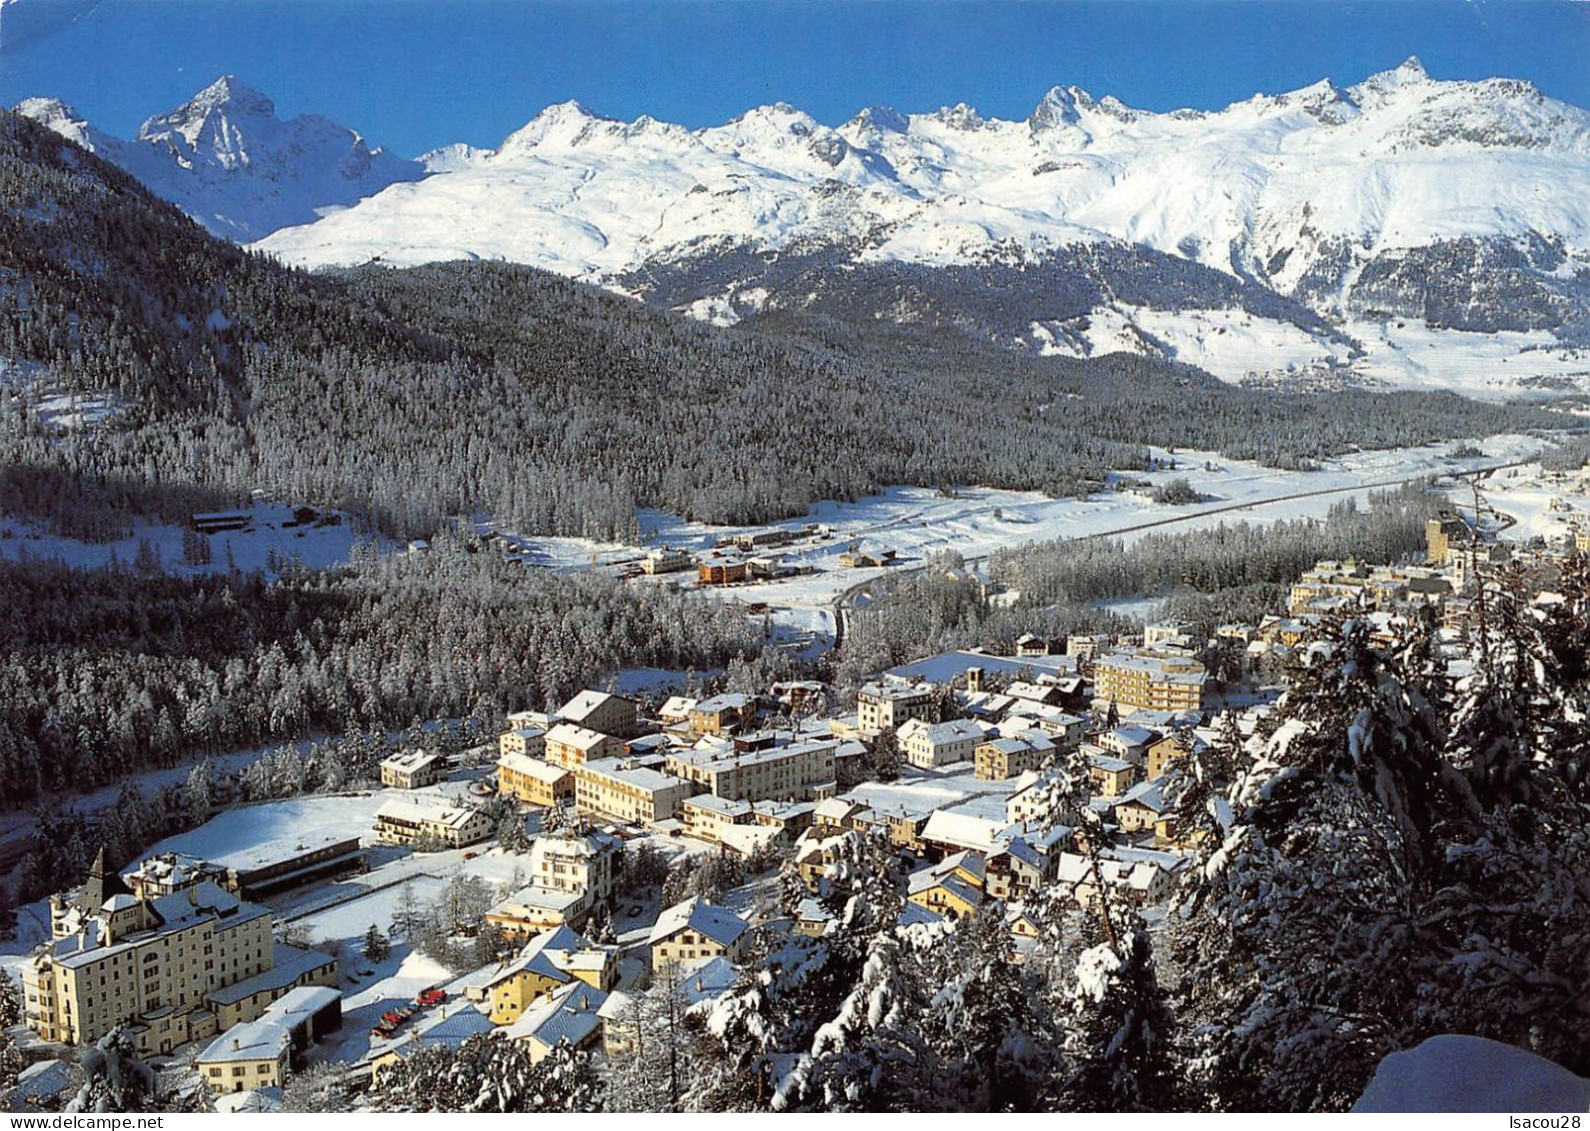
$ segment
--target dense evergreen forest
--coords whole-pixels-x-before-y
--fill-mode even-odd
[[[350,570],[290,573],[277,582],[240,574],[180,578],[127,566],[86,571],[52,563],[0,563],[0,804],[17,805],[45,792],[93,788],[148,766],[320,732],[339,733],[407,725],[411,720],[486,715],[557,702],[625,667],[718,668],[760,649],[761,639],[740,608],[651,587],[629,587],[593,574],[548,574],[504,564],[500,556],[443,538],[425,555],[358,554]]]
[[[954,328],[884,327],[874,319],[766,317],[753,328],[717,329],[527,268],[481,262],[308,276],[214,239],[117,170],[31,121],[0,113],[0,270],[0,501],[4,511],[44,516],[78,537],[122,536],[133,512],[179,517],[263,488],[285,499],[345,507],[398,537],[429,534],[443,516],[484,511],[523,531],[623,538],[635,534],[635,506],[656,506],[708,522],[747,523],[802,513],[817,498],[851,499],[887,484],[979,484],[1073,494],[1099,484],[1107,468],[1143,467],[1146,444],[1190,446],[1292,467],[1353,447],[1392,446],[1547,425],[1555,418],[1535,408],[1481,405],[1448,395],[1347,393],[1323,399],[1229,387],[1196,370],[1124,355],[1092,361],[1026,358]],[[91,428],[61,429],[37,410],[45,392],[112,398],[119,411]]]
[[[1116,539],[1090,542],[1057,539],[1000,551],[989,559],[992,580],[1018,593],[1021,607],[1035,609],[1058,603],[1084,603],[1189,591],[1212,594],[1264,585],[1285,588],[1319,559],[1355,559],[1375,564],[1394,563],[1425,550],[1425,524],[1451,505],[1445,496],[1422,485],[1372,492],[1364,509],[1351,496],[1333,505],[1324,520],[1304,518],[1266,524],[1222,523],[1212,528],[1177,533],[1151,532],[1128,544]]]
[[[946,650],[983,646],[1007,655],[1024,632],[1056,639],[1078,631],[1130,632],[1132,624],[1107,609],[1107,602],[1134,597],[1162,597],[1164,613],[1189,622],[1206,639],[1220,623],[1238,619],[1251,622],[1281,610],[1292,580],[1318,560],[1355,558],[1372,563],[1396,562],[1424,551],[1426,522],[1446,505],[1445,497],[1417,485],[1371,493],[1365,509],[1350,498],[1334,505],[1325,520],[1299,519],[1264,525],[1236,522],[1184,533],[1149,533],[1128,544],[1117,539],[1045,541],[998,552],[990,558],[985,571],[998,587],[1016,595],[1014,601],[994,602],[953,556],[932,563],[923,571],[880,581],[871,587],[872,600],[850,614],[839,670],[850,685],[874,672]]]

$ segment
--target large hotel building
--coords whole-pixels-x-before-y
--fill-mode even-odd
[[[221,888],[207,868],[190,869],[185,886],[165,869],[157,877],[134,871],[127,880],[106,866],[102,851],[86,881],[76,891],[50,898],[52,940],[38,948],[21,969],[27,1023],[42,1039],[71,1044],[91,1043],[123,1023],[129,1025],[141,1055],[164,1054],[189,1041],[216,1035],[220,1027],[260,1016],[272,1002],[300,984],[335,985],[337,963],[329,956],[274,944],[272,912]],[[234,990],[247,990],[240,1000]]]

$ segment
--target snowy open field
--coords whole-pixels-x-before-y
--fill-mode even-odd
[[[754,529],[801,530],[807,524],[817,524],[826,532],[777,549],[788,562],[817,572],[788,579],[714,587],[720,596],[766,607],[779,633],[793,640],[832,636],[832,607],[843,592],[895,569],[910,568],[932,552],[953,551],[976,561],[1000,549],[1044,540],[1110,535],[1129,540],[1164,522],[1167,530],[1185,530],[1227,522],[1269,522],[1300,517],[1320,517],[1349,495],[1364,503],[1372,489],[1414,477],[1448,474],[1523,460],[1548,444],[1530,436],[1502,435],[1476,443],[1483,455],[1453,458],[1456,441],[1411,448],[1352,453],[1326,462],[1315,472],[1288,472],[1201,452],[1156,450],[1155,455],[1176,461],[1176,468],[1132,475],[1151,484],[1149,489],[1099,492],[1085,499],[1053,499],[1038,493],[971,487],[948,499],[926,488],[897,487],[852,503],[822,502],[803,517],[756,528],[707,527],[652,510],[639,515],[646,547],[668,545],[708,556],[719,538]],[[535,550],[546,569],[618,568],[640,561],[643,548],[570,539],[518,539]],[[1151,487],[1184,476],[1206,500],[1183,508],[1153,502]],[[854,543],[869,551],[896,550],[899,565],[881,569],[841,568],[838,557]],[[693,571],[636,581],[695,586]]]
[[[1563,474],[1544,472],[1537,463],[1502,470],[1482,480],[1482,507],[1488,507],[1513,521],[1500,534],[1507,541],[1525,541],[1534,537],[1563,537],[1576,525],[1590,529],[1590,478],[1581,477],[1581,473]],[[1463,513],[1472,514],[1473,500],[1470,491],[1454,491],[1454,501]]]
[[[1370,387],[1451,391],[1484,400],[1501,400],[1528,393],[1538,379],[1569,383],[1582,389],[1590,385],[1590,350],[1566,345],[1547,331],[1477,333],[1431,327],[1418,320],[1345,323],[1340,331],[1363,349],[1360,356],[1349,358],[1349,345],[1281,321],[1263,318],[1239,309],[1166,311],[1120,305],[1097,309],[1086,318],[1062,323],[1032,323],[1031,339],[1042,354],[1078,357],[1097,356],[1116,351],[1159,353],[1233,383],[1252,378],[1283,383],[1326,369],[1337,380]]]
[[[0,407],[10,407],[5,403],[13,396],[25,403],[30,416],[45,427],[63,433],[86,431],[115,417],[124,405],[112,394],[81,394],[69,392],[52,382],[50,370],[40,363],[0,356]]]
[[[1499,332],[1480,334],[1428,327],[1425,323],[1410,320],[1406,323],[1350,323],[1345,329],[1367,349],[1367,356],[1351,364],[1353,373],[1400,388],[1449,390],[1480,399],[1505,399],[1527,390],[1521,383],[1536,378],[1568,381],[1582,389],[1590,385],[1590,351],[1565,346],[1548,332]]]
[[[1059,676],[1075,674],[1074,658],[1064,656],[1004,657],[964,651],[956,651],[935,655],[890,669],[888,674],[913,679],[947,684],[971,665],[980,666],[986,674],[1028,679],[1048,673]],[[1157,604],[1157,598],[1149,604]]]
[[[233,565],[244,571],[277,572],[271,568],[272,556],[283,565],[294,560],[308,568],[329,568],[349,562],[354,545],[374,538],[345,520],[336,525],[283,527],[293,519],[290,506],[260,501],[239,510],[251,512],[252,521],[246,529],[206,535],[212,560],[206,565],[190,565],[183,559],[184,526],[138,521],[129,536],[106,543],[86,542],[53,534],[43,524],[0,513],[0,557],[59,560],[83,568],[98,568],[116,561],[131,565],[145,541],[153,547],[167,573],[186,575],[229,571]],[[397,548],[395,542],[378,541],[385,551]]]
[[[195,829],[156,843],[141,858],[146,858],[168,852],[179,852],[211,860],[278,842],[327,834],[368,832],[382,803],[397,794],[386,791],[372,791],[363,793],[305,797],[230,809]],[[445,797],[449,792],[438,786],[417,793]]]
[[[650,667],[626,669],[611,676],[612,692],[634,697],[665,696],[685,693],[690,684],[721,674],[721,669],[696,671],[659,669]]]

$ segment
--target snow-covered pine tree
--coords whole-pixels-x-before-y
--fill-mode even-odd
[[[1079,953],[1088,943],[1104,939],[1101,923],[1106,920],[1111,894],[1108,889],[1096,883],[1090,886],[1100,890],[1087,908],[1079,904],[1079,892],[1061,883],[1044,885],[1026,899],[1021,910],[1039,932],[1026,966],[1033,980],[1034,1025],[1053,1034],[1069,1007],[1071,985]],[[1087,756],[1078,749],[1055,756],[1034,799],[1034,821],[1047,838],[1056,838],[1056,851],[1075,847],[1093,857],[1105,834],[1097,813],[1088,806],[1091,792]],[[1052,1048],[1058,1043],[1052,1035],[1047,1043]]]
[[[25,1066],[21,1052],[9,1032],[0,1029],[0,1097],[6,1096],[17,1081],[18,1075]]]
[[[493,1033],[468,1037],[456,1051],[444,1045],[425,1046],[409,1058],[381,1070],[372,1086],[375,1108],[380,1111],[409,1112],[525,1113],[530,1112],[587,1112],[601,1110],[601,1085],[591,1068],[588,1056],[562,1042],[539,1063],[533,1063],[529,1047]]]
[[[208,819],[215,805],[215,772],[212,762],[207,758],[191,769],[183,786],[183,801],[189,825],[196,825]]]
[[[412,944],[416,941],[416,935],[424,920],[424,915],[411,880],[405,880],[399,890],[398,903],[392,917],[392,933],[401,934],[405,942]]]
[[[361,953],[364,958],[375,963],[383,962],[390,956],[391,950],[390,942],[377,925],[372,923],[364,936],[361,949]]]
[[[979,1111],[1038,1111],[1045,1081],[1058,1069],[1052,1032],[1037,1008],[1041,999],[1034,967],[1012,961],[1013,942],[1003,903],[987,902],[976,913],[952,925],[947,931],[929,936],[921,958],[928,987],[938,987],[923,1013],[923,1036],[939,1068],[933,1098],[951,1109]]]
[[[151,1068],[137,1056],[134,1039],[124,1026],[119,1026],[79,1053],[79,1064],[84,1074],[84,1082],[76,1095],[63,1109],[70,1113],[125,1113],[157,1110],[155,1091],[155,1075]]]
[[[1179,1108],[1178,1083],[1180,1075],[1173,1042],[1171,1013],[1157,979],[1149,936],[1140,922],[1120,925],[1118,944],[1102,943],[1083,952],[1077,964],[1073,1000],[1064,1043],[1067,1066],[1055,1099],[1062,1110],[1102,1112],[1167,1111]]]
[[[1585,772],[1590,741],[1590,560],[1577,556],[1564,565],[1550,592],[1540,594],[1516,568],[1481,575],[1487,615],[1475,628],[1471,672],[1457,685],[1449,750],[1450,762],[1472,787],[1480,817],[1449,821],[1447,841],[1422,914],[1434,933],[1417,1023],[1423,1032],[1466,1031],[1531,1048],[1577,1072],[1590,1074],[1590,989],[1583,974],[1583,956],[1590,943],[1590,843]]]
[[[926,985],[892,928],[879,930],[873,937],[857,984],[840,1004],[837,1014],[817,1029],[809,1051],[797,1058],[779,1081],[770,1104],[777,1111],[873,1112],[919,1110],[928,1105],[922,1101],[943,1082],[931,1053],[920,1036]]]
[[[869,761],[872,775],[880,782],[891,782],[899,779],[901,762],[897,735],[893,727],[882,730],[871,742]]]
[[[10,973],[6,971],[0,971],[0,1032],[22,1023],[24,1013],[21,993],[17,984]]]
[[[690,1109],[713,1112],[748,1112],[769,1110],[773,1093],[774,1054],[778,1052],[778,1040],[782,1033],[773,996],[780,989],[776,967],[763,963],[742,971],[735,986],[716,1000],[706,1015],[688,1099]]]
[[[308,1066],[303,1071],[290,1073],[283,1085],[283,1109],[289,1112],[318,1113],[343,1113],[353,1109],[355,1099],[346,1066],[318,1062]]]
[[[616,945],[618,941],[614,926],[611,910],[606,903],[598,903],[584,927],[584,934],[591,941],[600,945]]]
[[[1440,854],[1432,832],[1451,803],[1453,790],[1439,756],[1440,718],[1417,685],[1404,679],[1396,654],[1373,646],[1366,622],[1351,618],[1327,627],[1305,650],[1309,660],[1270,715],[1277,721],[1262,751],[1239,769],[1226,798],[1233,822],[1200,870],[1204,882],[1184,886],[1169,917],[1166,941],[1176,978],[1175,1006],[1184,1032],[1192,1086],[1209,1106],[1245,1110],[1336,1110],[1353,1103],[1380,1057],[1396,1043],[1417,998],[1416,969],[1425,941],[1417,907],[1429,862]]]
[[[1201,747],[1189,741],[1184,753],[1164,776],[1162,794],[1174,819],[1177,838],[1183,843],[1191,846],[1197,860],[1204,861],[1219,846],[1231,821],[1230,807],[1224,795],[1238,766],[1246,762],[1243,739],[1234,713],[1229,709],[1222,714],[1215,741]],[[1188,870],[1185,874],[1196,879],[1195,870]]]
[[[902,874],[900,857],[883,834],[875,832],[846,836],[837,846],[835,859],[819,884],[819,897],[837,919],[829,934],[838,947],[849,947],[858,960],[878,932],[892,928],[898,920],[903,900],[900,893]]]
[[[605,1085],[593,1067],[589,1053],[573,1048],[565,1038],[552,1048],[544,1058],[534,1066],[529,1091],[522,1110],[532,1112],[563,1113],[594,1113],[604,1110]]]
[[[560,834],[569,830],[574,822],[570,810],[562,804],[553,804],[543,809],[541,815],[541,831],[543,835],[553,835]]]
[[[606,1080],[608,1110],[635,1112],[675,1112],[684,1110],[686,1093],[693,1076],[696,1034],[687,1016],[688,1003],[677,963],[666,963],[653,971],[651,985],[633,995],[629,1013],[621,1023],[633,1042],[631,1050],[610,1060]]]
[[[1514,569],[1480,577],[1487,614],[1483,625],[1474,625],[1474,668],[1459,686],[1452,727],[1452,760],[1468,777],[1483,805],[1530,804],[1537,798],[1537,779],[1543,772],[1584,801],[1590,770],[1586,757],[1587,681],[1586,656],[1590,633],[1583,619],[1590,611],[1590,558],[1576,557],[1564,565],[1554,591],[1537,596],[1522,573]]]
[[[794,915],[800,903],[812,894],[800,872],[793,855],[783,860],[780,866],[778,882],[779,905],[786,914]]]
[[[511,958],[520,948],[517,938],[506,934],[500,926],[492,922],[484,922],[477,929],[468,949],[469,959],[476,968],[487,966]]]

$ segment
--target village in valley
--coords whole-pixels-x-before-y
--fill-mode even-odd
[[[900,926],[930,932],[991,912],[1003,926],[1002,960],[1023,964],[1042,929],[1028,905],[1042,891],[1110,933],[1112,909],[1129,908],[1152,932],[1211,828],[1183,826],[1188,777],[1226,763],[1207,752],[1264,743],[1270,706],[1308,659],[1321,624],[1351,612],[1387,644],[1413,619],[1432,626],[1457,675],[1468,661],[1461,643],[1476,614],[1476,571],[1511,561],[1548,586],[1558,562],[1590,547],[1590,531],[1561,520],[1530,542],[1503,542],[1451,511],[1429,522],[1421,561],[1321,561],[1298,577],[1274,615],[1197,637],[1189,624],[1156,621],[1133,633],[1019,638],[1013,654],[951,651],[876,673],[846,698],[818,679],[786,679],[754,693],[723,690],[711,675],[649,693],[594,689],[505,716],[493,742],[439,725],[379,763],[379,788],[230,807],[119,868],[100,852],[87,876],[67,877],[46,903],[25,908],[5,962],[20,980],[29,1064],[19,1077],[18,1110],[53,1109],[81,1080],[75,1051],[117,1032],[171,1091],[201,1094],[221,1110],[278,1110],[295,1076],[333,1077],[355,1097],[379,1093],[385,1076],[421,1051],[495,1034],[525,1047],[532,1063],[573,1050],[615,1069],[651,1040],[660,983],[683,1013],[710,1014],[754,964],[820,947],[843,930],[857,867],[875,868],[894,889]],[[770,567],[764,559],[652,551],[638,573],[698,569],[702,586],[737,580],[720,571]],[[756,552],[793,539],[783,532],[731,548]]]
[[[0,1112],[13,1123],[73,1131],[162,1127],[166,1115],[632,1118],[643,1113],[1112,1115],[1507,1112],[1514,1131],[1575,1130],[1590,1105],[1590,67],[1590,1],[1505,4],[1088,0],[606,4],[0,0]]]

